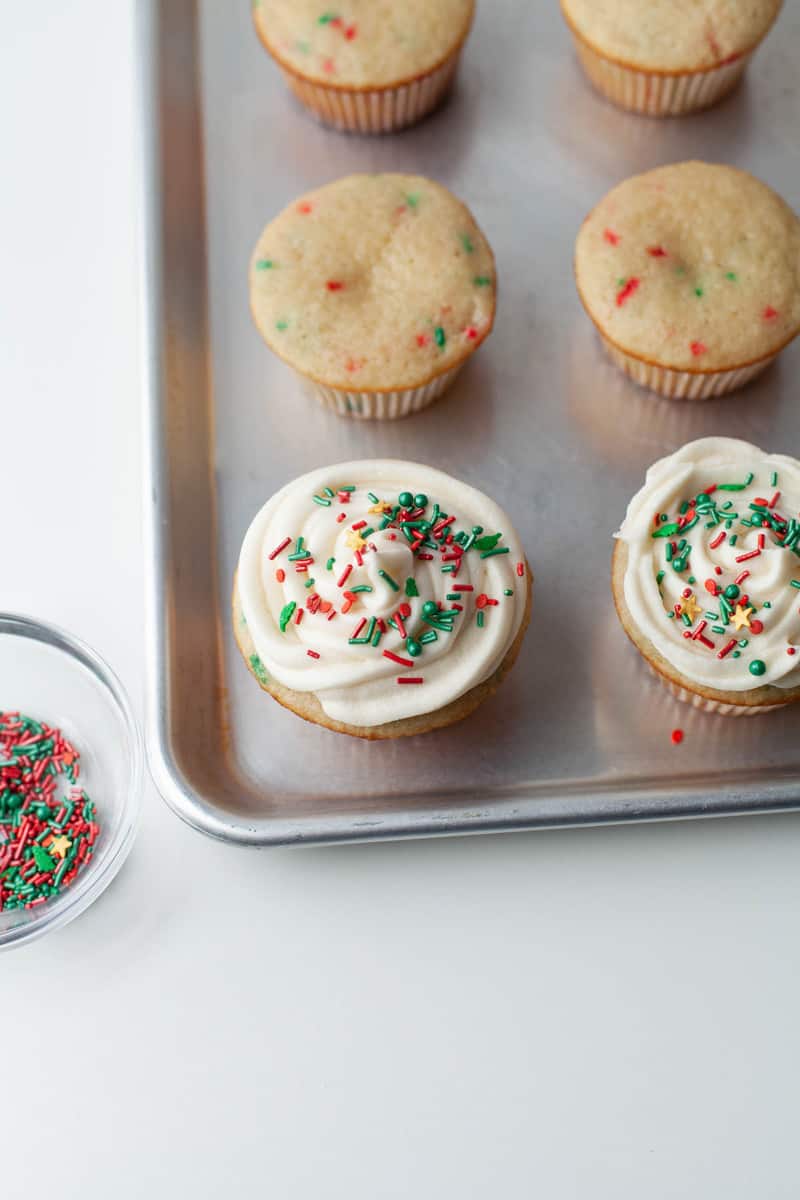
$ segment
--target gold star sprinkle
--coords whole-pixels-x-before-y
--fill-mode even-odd
[[[380,515],[392,512],[392,505],[385,501],[380,500],[368,509],[369,514],[376,514]]]
[[[737,604],[736,609],[733,615],[732,619],[734,627],[737,631],[743,627],[750,628],[750,617],[755,610],[751,607],[745,608]]]
[[[50,842],[47,848],[50,853],[56,855],[62,859],[66,856],[67,851],[71,848],[72,843],[65,835],[61,835]]]
[[[347,532],[346,543],[349,548],[355,551],[362,551],[366,545],[365,539],[361,535],[359,531],[351,530]]]
[[[701,607],[698,603],[695,595],[692,593],[687,597],[682,598],[680,602],[680,609],[681,615],[687,615],[693,623],[701,611]]]

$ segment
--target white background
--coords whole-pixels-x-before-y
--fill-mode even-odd
[[[37,1194],[103,1200],[155,1197],[393,1198],[492,1197],[772,1200],[797,1196],[798,934],[800,822],[793,816],[300,851],[243,852],[207,841],[174,818],[149,786],[139,838],[126,868],[98,904],[66,929],[0,959],[0,1195],[6,1200]],[[120,673],[141,716],[143,683],[143,570],[135,241],[133,5],[126,0],[78,0],[45,6],[4,2],[0,59],[0,496],[5,516],[0,561],[0,606],[53,619],[90,641]]]

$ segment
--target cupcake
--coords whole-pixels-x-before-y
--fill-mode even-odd
[[[726,166],[689,162],[662,167],[631,178],[614,188],[587,217],[576,240],[575,273],[579,295],[613,362],[637,382],[670,397],[700,399],[727,393],[758,375],[800,331],[800,220],[776,193],[748,173]]]
[[[269,347],[300,374],[324,404],[342,415],[366,418],[397,418],[419,410],[441,394],[492,329],[495,309],[495,269],[492,251],[469,211],[442,186],[417,175],[351,175],[297,199],[266,227],[255,248],[250,267],[251,308],[256,325]]]
[[[461,51],[473,20],[475,0],[403,0],[402,5],[384,0],[348,0],[333,9],[325,9],[311,0],[255,0],[252,13],[260,40],[279,65],[294,95],[321,120],[339,129],[367,133],[386,133],[408,126],[434,109],[446,95],[455,75]]]
[[[412,463],[388,460],[354,462],[318,469],[283,487],[258,513],[247,532],[240,555],[233,597],[234,629],[239,648],[259,685],[279,702],[307,720],[336,731],[371,740],[423,733],[461,720],[494,692],[516,659],[530,615],[532,580],[519,539],[505,513],[484,494],[438,470]]]
[[[800,489],[800,461],[781,455],[770,455],[743,441],[727,438],[705,438],[690,443],[650,467],[644,485],[630,503],[613,554],[612,589],[619,619],[631,641],[674,694],[705,710],[746,716],[800,700]]]
[[[681,0],[676,5],[675,0],[561,0],[562,11],[573,35],[577,54],[589,79],[604,96],[624,108],[652,116],[677,116],[708,107],[726,95],[739,81],[751,56],[778,16],[782,0]]]

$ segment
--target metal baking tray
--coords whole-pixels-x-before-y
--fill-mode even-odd
[[[555,1],[482,0],[454,94],[445,107],[416,128],[391,137],[349,137],[321,127],[294,103],[253,33],[247,3],[142,0],[139,9],[143,103],[144,311],[149,533],[149,754],[155,782],[171,807],[198,830],[240,844],[331,842],[780,810],[800,805],[800,742],[795,711],[746,720],[706,716],[674,700],[648,673],[616,621],[608,587],[611,537],[651,461],[692,438],[717,433],[739,436],[777,451],[800,454],[800,344],[790,348],[762,379],[730,398],[698,403],[662,400],[635,387],[607,363],[574,292],[571,263],[575,234],[588,209],[622,177],[671,161],[698,157],[746,166],[797,205],[800,164],[797,123],[800,10],[788,5],[737,93],[706,114],[660,122],[625,114],[594,95],[580,73]],[[489,492],[512,514],[536,574],[532,623],[516,667],[495,697],[456,727],[415,739],[365,744],[304,723],[260,692],[239,658],[230,629],[229,594],[241,539],[254,512],[283,482],[326,462],[386,456],[433,463]],[[261,342],[248,313],[247,263],[261,226],[299,193],[349,172],[417,171],[442,181],[471,206],[497,254],[501,296],[495,332],[441,402],[398,423],[361,423],[337,418],[300,392],[294,379]],[[676,725],[686,732],[680,747],[669,740]]]

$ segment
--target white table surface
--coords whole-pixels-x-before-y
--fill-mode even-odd
[[[794,816],[325,849],[247,852],[212,843],[181,824],[148,785],[139,839],[123,872],[99,902],[68,928],[0,959],[0,1194],[95,1198],[270,1196],[276,1200],[478,1197],[615,1200],[794,1198],[800,976],[797,971],[800,823]],[[119,670],[141,715],[143,684],[143,567],[132,142],[135,115],[131,0],[71,0],[66,5],[5,4],[0,58],[0,131],[4,153],[0,205],[0,498],[31,537],[2,541],[0,607],[52,618],[90,641]],[[74,569],[58,567],[47,545],[70,545]]]

